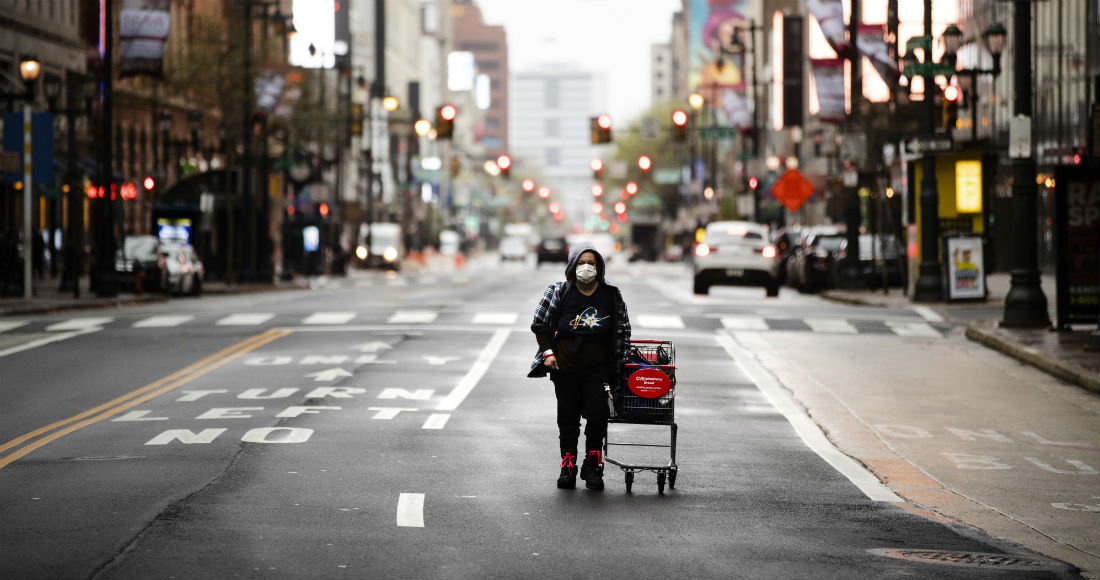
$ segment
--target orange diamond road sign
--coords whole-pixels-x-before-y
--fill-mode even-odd
[[[772,195],[777,199],[790,211],[796,211],[810,198],[814,191],[814,187],[796,170],[788,170],[771,188]]]

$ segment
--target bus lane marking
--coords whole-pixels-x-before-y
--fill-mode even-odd
[[[98,422],[112,417],[159,396],[172,391],[232,361],[246,353],[261,347],[289,334],[287,330],[268,330],[217,352],[154,382],[66,419],[42,427],[0,445],[0,452],[15,449],[0,459],[0,470],[35,450],[66,435]]]

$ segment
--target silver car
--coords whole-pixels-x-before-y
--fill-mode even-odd
[[[707,294],[712,285],[751,286],[763,286],[768,297],[778,296],[780,280],[779,275],[780,259],[776,248],[770,241],[768,225],[741,221],[723,221],[710,223],[705,230],[704,240],[696,246],[693,264],[694,283],[693,288],[695,294]]]
[[[204,268],[195,251],[191,245],[173,245],[163,247],[167,272],[167,284],[165,289],[168,294],[182,294],[201,295],[204,276]]]

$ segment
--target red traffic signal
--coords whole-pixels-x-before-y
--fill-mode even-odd
[[[683,142],[687,140],[687,128],[688,116],[685,111],[677,109],[672,112],[672,137],[674,142]]]
[[[750,177],[748,183],[749,188],[753,190],[757,189],[757,188],[759,184],[758,179],[755,177]]]
[[[521,187],[525,193],[529,193],[533,192],[535,188],[535,183],[533,179],[528,178],[521,181]]]
[[[651,158],[644,154],[639,157],[637,163],[639,168],[643,171],[649,171],[652,166],[652,162]]]
[[[961,94],[959,88],[954,85],[947,85],[944,89],[944,100],[955,102],[959,99]]]
[[[591,192],[594,197],[598,198],[602,196],[604,192],[602,185],[598,183],[592,185]]]
[[[626,212],[626,205],[623,201],[619,201],[614,204],[613,209],[616,214],[622,214]]]
[[[453,122],[457,115],[457,110],[455,106],[448,104],[439,107],[437,111],[436,128],[436,137],[439,139],[451,139],[453,135]]]
[[[601,144],[611,142],[611,117],[605,113],[590,119],[590,127],[591,137],[590,139],[592,144]]]
[[[496,160],[496,164],[500,170],[500,176],[506,179],[509,178],[510,168],[512,166],[512,162],[511,157],[505,154],[501,154]]]
[[[448,104],[440,107],[439,116],[444,120],[448,121],[452,121],[456,118],[457,110],[455,106]]]
[[[593,158],[590,162],[590,167],[593,173],[594,179],[598,180],[602,179],[602,173],[604,165],[601,159],[597,158]]]
[[[637,183],[631,181],[626,184],[625,187],[626,192],[630,195],[636,195],[639,189]]]

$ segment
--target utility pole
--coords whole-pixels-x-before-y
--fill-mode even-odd
[[[859,233],[862,217],[858,183],[853,186],[845,184],[845,210],[847,253],[848,257],[841,273],[841,286],[849,288],[860,286],[862,269],[859,241]],[[848,58],[850,65],[850,112],[847,119],[847,129],[850,135],[857,128],[861,129],[862,79],[862,56],[857,43],[859,25],[861,21],[862,0],[851,0],[850,13],[848,25]],[[857,146],[863,149],[857,157],[857,163],[862,163],[866,155],[866,140],[857,138]]]
[[[104,48],[101,65],[102,74],[101,95],[101,130],[99,147],[99,183],[102,190],[102,196],[98,201],[99,222],[96,255],[95,293],[102,297],[112,297],[118,295],[118,283],[114,271],[115,237],[114,214],[115,196],[112,171],[113,143],[112,127],[113,93],[113,70],[112,57],[114,41],[114,0],[104,0]]]
[[[256,247],[257,221],[255,213],[253,173],[253,101],[254,97],[252,63],[253,28],[252,23],[252,0],[243,0],[245,35],[244,35],[243,58],[244,87],[242,121],[242,148],[241,181],[244,221],[244,238],[243,242],[244,270],[240,278],[247,282],[253,281],[256,271]]]

